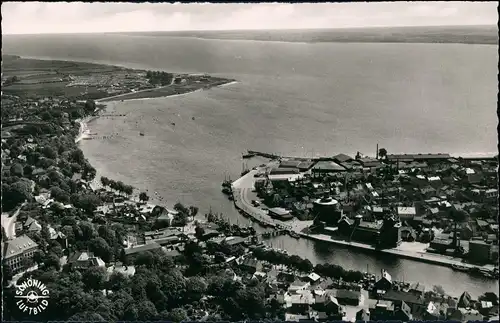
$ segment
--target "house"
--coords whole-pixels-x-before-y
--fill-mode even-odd
[[[277,208],[272,208],[268,210],[268,213],[270,217],[282,220],[289,220],[293,218],[293,217],[288,210],[282,208],[276,207]]]
[[[307,278],[308,278],[309,281],[313,284],[318,282],[321,278],[319,275],[313,272],[314,273],[309,274]]]
[[[343,163],[350,162],[354,160],[353,158],[345,154],[338,154],[332,157],[332,159],[336,161],[338,163]]]
[[[356,315],[356,321],[360,321],[364,322],[371,321],[370,318],[370,311],[366,309],[363,308],[357,312]]]
[[[479,321],[483,321],[484,319],[483,315],[480,314],[477,310],[469,308],[464,308],[460,307],[456,309],[454,308],[449,308],[447,314],[447,319],[451,321],[468,322]]]
[[[374,158],[364,157],[356,160],[365,168],[376,168],[380,166],[381,165],[380,161]]]
[[[309,282],[305,282],[298,280],[296,280],[289,286],[288,291],[290,293],[296,293],[307,289],[310,285],[310,283]]]
[[[105,267],[105,263],[100,257],[96,257],[90,252],[83,252],[79,251],[70,255],[67,262],[69,266],[73,269],[85,269],[95,267]]]
[[[475,241],[471,240],[469,243],[469,259],[473,261],[474,262],[482,263],[487,262],[490,260],[491,250],[492,245],[484,241]]]
[[[430,176],[432,177],[428,177],[428,181],[431,187],[438,189],[443,186],[443,183],[440,177],[438,176]]]
[[[341,306],[338,301],[335,297],[331,295],[327,295],[324,305],[324,310],[328,315],[331,319],[341,319],[342,317],[342,313],[343,311]]]
[[[414,283],[410,285],[409,292],[418,296],[423,296],[425,291],[425,287],[423,284],[419,283]]]
[[[412,316],[415,318],[419,318],[425,310],[425,305],[424,301],[420,296],[407,292],[402,291],[388,290],[385,294],[381,295],[381,299],[388,300],[395,302],[398,301],[402,301],[410,307]]]
[[[319,161],[312,167],[312,171],[313,173],[324,174],[334,173],[343,172],[347,170],[342,166],[333,161]]]
[[[38,246],[32,239],[25,235],[23,235],[8,241],[2,243],[2,259],[4,264],[7,265],[14,274],[19,272],[26,268],[32,260],[34,255],[37,250],[38,252]]]
[[[246,239],[242,237],[227,237],[223,242],[223,244],[222,244],[228,251],[232,253],[238,250],[246,241]]]
[[[399,321],[407,322],[412,320],[412,318],[411,309],[409,305],[404,302],[405,301],[397,300],[399,301],[394,301],[394,312],[393,319]]]
[[[386,291],[392,289],[392,280],[391,276],[387,271],[383,270],[382,271],[382,275],[380,279],[376,282],[374,286],[374,290],[379,291]]]
[[[397,207],[397,213],[401,221],[411,221],[416,215],[416,208],[414,207]]]
[[[287,305],[290,304],[289,309],[290,312],[294,314],[305,314],[309,312],[310,308],[310,306],[314,303],[314,299],[311,293],[302,293],[300,294],[293,294],[289,296],[289,300],[287,301]]]
[[[472,298],[470,294],[466,291],[464,292],[463,292],[459,299],[457,306],[459,308],[469,308],[471,305]]]
[[[51,227],[48,227],[49,232],[51,241],[55,241],[58,242],[61,246],[62,248],[66,248],[68,247],[68,243],[66,235],[65,235],[60,231],[58,231]]]
[[[394,305],[392,301],[383,300],[379,300],[375,303],[371,303],[369,306],[369,310],[370,316],[371,321],[385,321],[390,320],[393,318],[394,312]]]
[[[162,248],[161,247],[158,243],[154,242],[150,242],[145,244],[131,247],[123,250],[123,258],[125,258],[130,261],[131,260],[140,253],[148,251],[160,250]]]
[[[253,274],[262,270],[262,263],[259,261],[255,259],[251,258],[247,258],[241,263],[240,267],[244,270],[252,274]]]
[[[24,233],[28,233],[39,232],[42,230],[42,226],[38,223],[38,221],[28,216],[26,220],[24,222],[22,226],[22,229]]]
[[[363,297],[361,293],[362,292],[342,289],[336,290],[335,297],[338,300],[339,304],[357,306],[362,302],[363,302]]]
[[[448,305],[446,304],[438,304],[431,301],[427,306],[425,313],[424,311],[423,319],[427,321],[429,321],[446,320]]]

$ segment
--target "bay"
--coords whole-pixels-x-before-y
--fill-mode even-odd
[[[134,68],[158,69],[176,72],[206,73],[238,79],[237,84],[176,97],[110,103],[107,114],[118,112],[128,116],[98,119],[91,124],[91,130],[111,139],[82,141],[82,148],[91,162],[102,174],[159,194],[171,204],[177,202],[199,206],[202,214],[210,208],[223,213],[234,222],[246,223],[220,192],[220,184],[226,174],[236,179],[242,168],[241,154],[248,149],[298,156],[330,155],[342,152],[353,155],[358,151],[374,156],[377,142],[391,153],[406,152],[443,152],[457,155],[496,154],[497,46],[451,44],[322,43],[317,44],[117,35],[46,35],[42,36],[4,36],[3,53],[25,56],[85,61],[121,65]],[[474,297],[485,291],[498,291],[498,283],[467,276],[447,268],[398,259],[382,258],[312,242],[281,237],[271,243],[317,262],[337,263],[351,269],[378,272],[384,267],[397,279],[422,282],[430,287],[438,284],[454,295],[467,289]]]

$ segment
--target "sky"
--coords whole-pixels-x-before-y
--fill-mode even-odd
[[[497,1],[490,2],[402,2],[354,3],[261,3],[221,4],[199,3],[182,4],[156,3],[94,3],[72,2],[3,2],[1,7],[2,19],[2,34],[78,33],[141,31],[223,30],[268,29],[348,28],[357,27],[418,26],[463,25],[496,25],[498,20]]]

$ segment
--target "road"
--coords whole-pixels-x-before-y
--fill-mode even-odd
[[[21,208],[27,203],[23,203],[14,213],[11,217],[10,214],[5,212],[1,214],[1,224],[5,229],[6,236],[10,239],[12,239],[16,237],[15,232],[15,225],[17,217],[20,212]]]
[[[265,220],[265,222],[272,223],[279,225],[286,229],[300,232],[311,225],[313,221],[301,221],[295,218],[292,220],[286,222],[273,219],[267,214],[267,212],[259,207],[256,207],[250,202],[256,198],[253,192],[254,188],[255,179],[254,175],[258,173],[262,168],[259,168],[251,171],[237,180],[232,184],[234,193],[235,202],[239,203],[247,213],[256,218]],[[276,162],[272,162],[265,167],[268,167],[277,163]]]

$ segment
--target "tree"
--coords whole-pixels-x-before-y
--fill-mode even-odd
[[[61,266],[59,257],[55,254],[54,253],[50,253],[45,257],[44,262],[44,264],[46,268],[54,268],[58,271],[60,270]]]
[[[104,239],[100,237],[99,237],[92,239],[89,243],[89,250],[93,252],[95,256],[100,257],[103,261],[107,263],[111,261],[112,261],[113,255],[113,251],[112,249]]]
[[[11,176],[23,177],[24,173],[24,170],[22,165],[18,163],[15,163],[11,166],[10,171]]]
[[[382,159],[386,159],[387,155],[387,150],[384,148],[380,148],[378,152],[379,158]]]
[[[23,202],[27,200],[29,201],[33,198],[31,194],[31,182],[28,180],[22,179],[10,185],[2,184],[2,201],[3,211],[9,211],[11,210]]]
[[[94,100],[88,99],[85,104],[84,108],[86,113],[91,114],[89,113],[93,113],[96,108],[96,104]]]
[[[177,322],[181,322],[187,320],[188,318],[187,314],[185,310],[181,308],[175,308],[167,315],[169,316],[165,318],[168,320],[177,323]]]
[[[56,187],[52,187],[50,193],[51,198],[59,202],[66,203],[68,203],[70,199],[70,197],[68,193],[64,191],[59,187],[55,186]]]
[[[193,221],[196,215],[197,215],[199,210],[198,207],[192,206],[190,206],[189,209],[189,216],[190,216]]]
[[[152,302],[148,300],[143,300],[145,301],[142,301],[137,304],[138,318],[140,320],[146,321],[150,321],[155,320],[158,315],[156,308]]]
[[[99,268],[89,268],[85,270],[82,276],[82,280],[86,287],[90,290],[100,290],[104,288],[104,284],[107,276],[106,269],[101,267],[97,267]]]
[[[73,322],[79,322],[77,321],[86,322],[103,322],[106,320],[99,314],[94,312],[88,311],[86,311],[86,312],[74,314],[68,320],[68,321]]]
[[[186,296],[189,302],[198,301],[203,297],[207,290],[208,285],[207,284],[204,278],[198,276],[194,276],[187,279],[186,286]]]
[[[73,203],[75,206],[82,209],[89,214],[92,214],[102,202],[98,196],[94,194],[84,194],[82,195],[77,195],[77,198]]]
[[[141,192],[139,195],[139,200],[142,201],[147,202],[149,199],[149,197],[146,192]]]
[[[145,266],[148,268],[152,268],[154,265],[154,257],[152,253],[148,251],[144,252],[142,252],[137,255],[135,259],[134,264],[137,266]]]
[[[101,176],[100,180],[102,185],[104,186],[102,187],[106,187],[110,185],[110,181],[107,177]]]
[[[130,185],[124,185],[123,189],[124,193],[128,195],[129,196],[133,194],[134,187]]]
[[[441,295],[446,295],[446,293],[444,289],[441,285],[434,285],[433,287],[433,291],[438,294]]]

